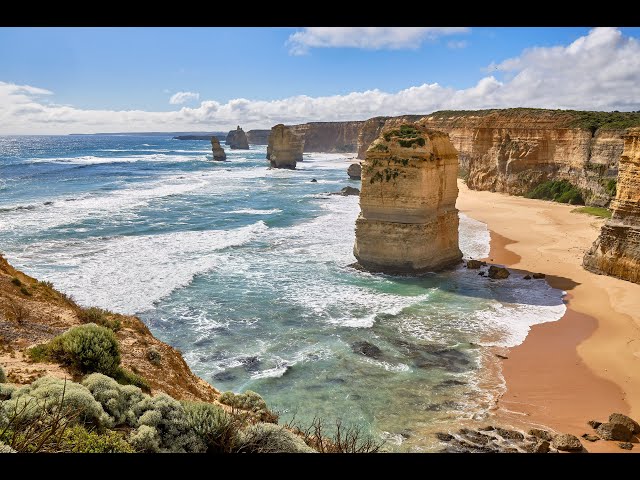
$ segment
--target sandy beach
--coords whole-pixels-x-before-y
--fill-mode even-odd
[[[457,206],[461,212],[488,225],[491,232],[491,252],[487,260],[523,271],[546,273],[549,284],[567,292],[565,299],[567,311],[559,321],[533,326],[524,343],[508,351],[501,365],[506,384],[506,391],[498,401],[496,422],[510,423],[514,426],[536,424],[579,436],[593,430],[585,423],[593,418],[605,422],[611,412],[621,412],[640,419],[640,312],[637,307],[640,296],[640,285],[605,276],[596,275],[582,268],[582,256],[595,239],[604,220],[588,215],[572,212],[573,206],[482,191],[471,191],[459,180],[460,191]],[[583,442],[590,452],[622,452],[614,442]]]

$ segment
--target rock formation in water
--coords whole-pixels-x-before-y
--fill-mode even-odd
[[[270,133],[270,129],[263,130],[250,130],[246,132],[246,134],[249,145],[268,145],[268,137]]]
[[[362,188],[360,196],[361,212],[356,222],[356,239],[353,252],[361,266],[368,270],[390,273],[418,273],[438,270],[458,263],[463,256],[458,246],[458,212],[455,206],[458,193],[457,183],[458,155],[446,133],[431,130],[420,124],[404,124],[395,129],[388,129],[368,148],[362,168]]]
[[[358,163],[354,163],[349,166],[347,170],[347,173],[351,180],[352,179],[361,179],[361,165]]]
[[[567,180],[579,188],[588,205],[606,206],[615,194],[618,160],[623,148],[623,136],[627,125],[640,124],[640,114],[628,112],[589,112],[515,108],[513,109],[469,111],[443,111],[421,116],[421,121],[428,127],[448,133],[453,144],[459,153],[460,171],[471,189],[495,191],[516,195],[528,193],[539,184],[549,180]],[[378,117],[367,120],[360,131],[358,143],[358,157],[363,158],[368,146],[382,130],[414,118],[415,116],[398,117]]]
[[[583,263],[585,268],[596,273],[605,274],[613,276],[640,284],[640,128],[631,128],[624,137],[624,150],[619,162],[619,172],[616,198],[611,202],[612,216],[603,226],[600,234],[590,250],[585,255]]]
[[[292,128],[279,123],[271,129],[267,151],[267,158],[273,168],[282,168],[295,169],[297,161],[302,161],[304,144],[304,138],[296,134]]]
[[[215,161],[225,161],[226,159],[226,154],[224,150],[221,146],[219,140],[215,137],[211,137],[211,143],[212,147],[213,159]]]
[[[228,134],[226,138],[226,144],[232,149],[249,149],[249,146],[246,134],[239,125],[236,130],[231,130]]]

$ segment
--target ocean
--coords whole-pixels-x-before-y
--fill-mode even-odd
[[[460,266],[450,271],[413,278],[369,274],[352,269],[355,220],[359,211],[358,196],[329,195],[348,185],[360,187],[345,174],[349,164],[344,154],[306,153],[296,171],[268,169],[265,146],[251,146],[250,150],[227,150],[227,162],[213,162],[209,142],[173,140],[171,136],[117,135],[0,137],[0,251],[17,268],[71,295],[79,303],[139,316],[157,337],[179,349],[194,372],[222,391],[258,391],[286,422],[292,418],[305,425],[315,417],[357,425],[386,442],[386,447],[402,451],[431,449],[433,428],[463,419],[483,419],[501,388],[499,379],[486,379],[491,346],[515,346],[523,341],[531,325],[560,319],[565,310],[561,292],[540,281],[524,282],[517,274],[504,281],[490,281]],[[466,258],[483,258],[490,252],[487,225],[460,214],[460,246]],[[374,357],[361,354],[364,341],[376,346]]]

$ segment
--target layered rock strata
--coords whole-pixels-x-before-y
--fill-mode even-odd
[[[215,137],[211,137],[211,141],[213,158],[214,161],[225,161],[226,159],[226,154],[224,150],[221,146],[219,140]]]
[[[268,145],[268,139],[270,132],[269,128],[265,130],[250,130],[246,132],[247,140],[250,145]]]
[[[360,196],[361,212],[356,222],[356,239],[354,247],[354,254],[359,264],[367,270],[390,273],[417,273],[439,270],[457,263],[461,260],[462,254],[458,246],[458,212],[455,206],[458,193],[457,182],[458,156],[446,133],[431,130],[420,124],[403,124],[397,129],[388,129],[368,148],[362,168],[362,188]]]
[[[512,109],[469,111],[443,111],[421,116],[421,121],[430,128],[448,133],[454,146],[459,152],[460,172],[471,189],[495,191],[516,195],[528,193],[539,184],[549,180],[567,180],[578,187],[588,205],[606,206],[615,194],[615,186],[618,170],[618,159],[622,151],[625,128],[616,126],[640,121],[640,114],[620,112],[586,112],[516,108]],[[377,117],[367,120],[360,131],[358,143],[358,157],[363,158],[368,147],[382,130],[414,118],[415,116]],[[611,119],[610,123],[601,128],[597,126],[605,116]]]
[[[356,152],[358,143],[358,139],[360,131],[365,122],[363,121],[348,121],[344,122],[313,122],[290,126],[295,133],[304,138],[304,152]]]
[[[640,128],[631,128],[624,137],[624,150],[619,162],[619,172],[616,198],[611,202],[612,216],[603,226],[600,234],[589,251],[585,255],[583,263],[585,268],[596,273],[609,275],[640,284],[640,132]]]
[[[280,168],[295,169],[297,162],[302,161],[304,145],[304,138],[295,133],[292,128],[281,124],[272,127],[267,148],[267,158],[270,162],[271,168]]]
[[[249,149],[249,145],[246,134],[239,125],[236,130],[231,130],[228,134],[226,138],[226,144],[232,149]]]

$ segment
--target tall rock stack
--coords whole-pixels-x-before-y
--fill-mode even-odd
[[[603,225],[600,235],[596,240],[591,248],[585,255],[583,263],[585,268],[596,273],[609,275],[640,284],[640,128],[631,128],[624,137],[624,150],[619,161],[619,172],[616,198],[611,202],[612,218]]]
[[[361,212],[356,222],[356,239],[353,252],[361,266],[368,270],[389,273],[419,273],[439,270],[458,263],[463,257],[458,245],[458,212],[455,206],[458,193],[457,180],[458,161],[457,154],[447,134],[429,129],[419,124],[402,124],[396,128],[384,130],[368,149],[362,167],[362,184],[360,196]]]
[[[298,134],[294,133],[293,129],[282,124],[272,127],[267,148],[267,158],[270,162],[272,168],[282,168],[295,169],[297,162],[303,160],[304,138]]]
[[[226,144],[232,149],[249,149],[249,146],[246,134],[239,125],[236,130],[231,130],[228,134],[226,138]]]
[[[224,150],[221,146],[219,141],[214,135],[211,139],[213,159],[215,161],[225,161],[226,159],[226,154]]]

